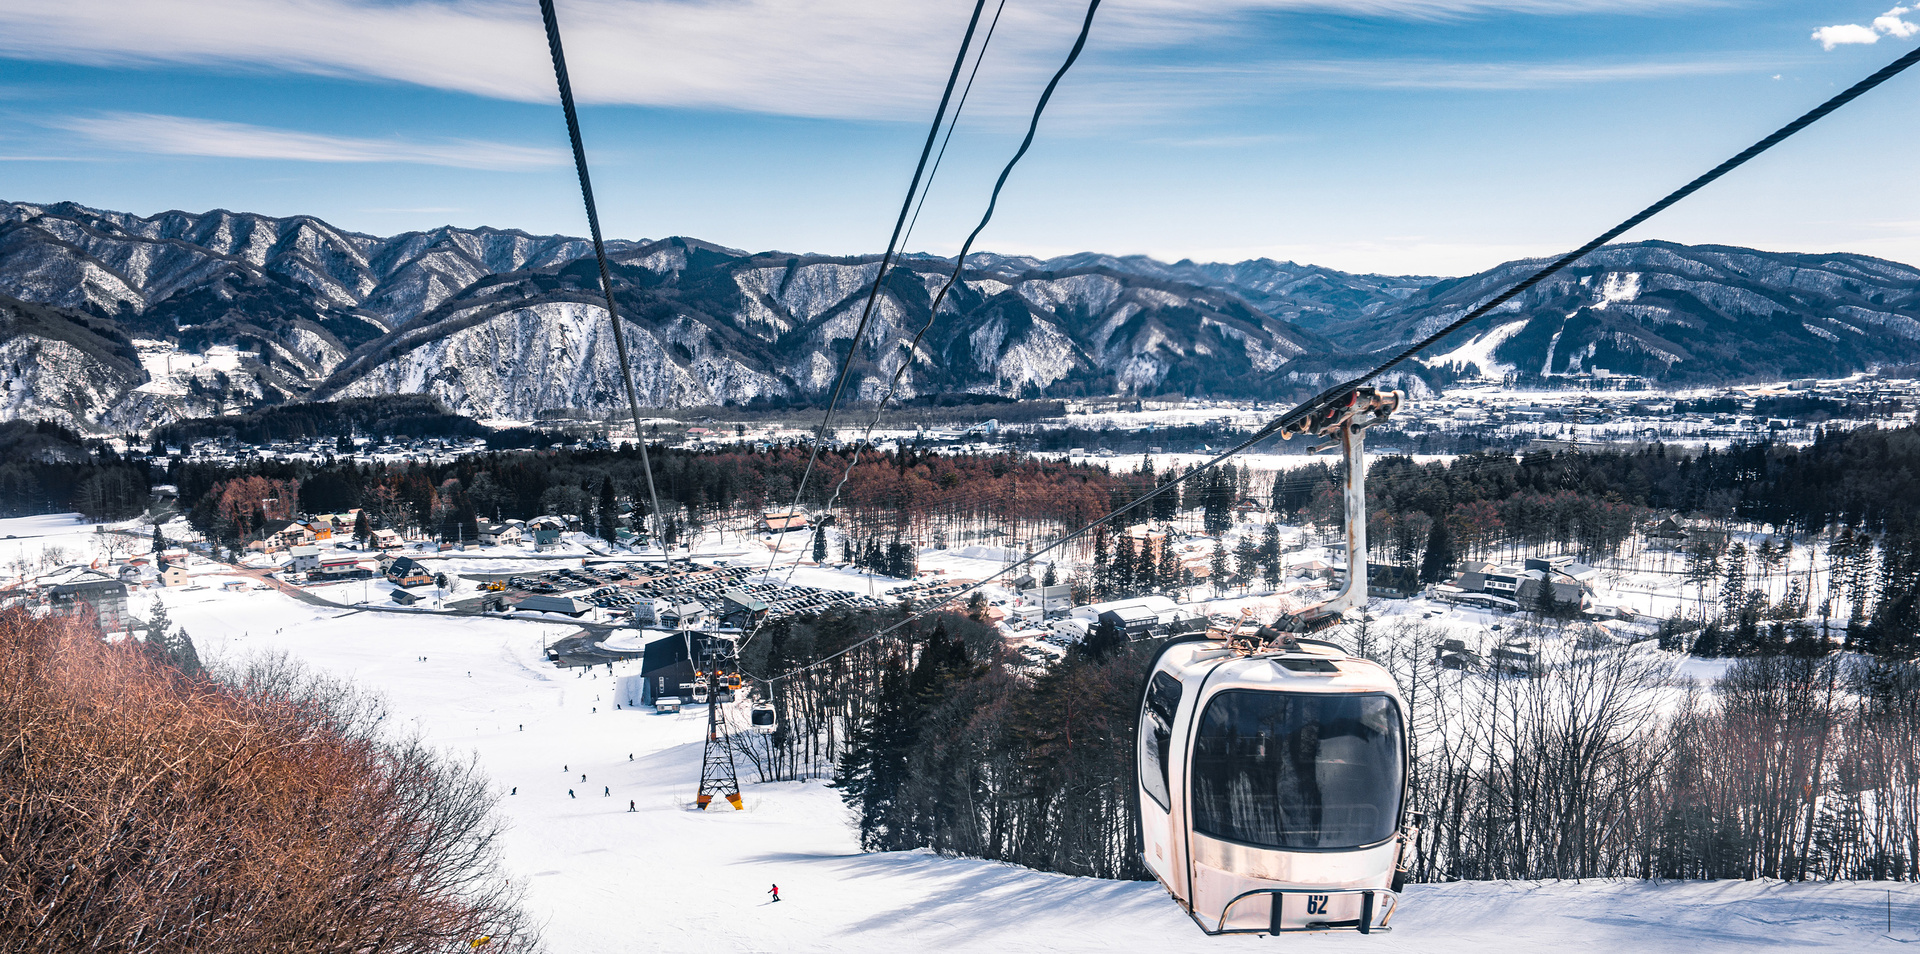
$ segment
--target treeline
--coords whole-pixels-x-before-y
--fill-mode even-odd
[[[845,801],[859,812],[861,844],[871,851],[925,848],[1095,877],[1139,878],[1131,771],[1133,707],[1145,645],[1094,641],[1041,671],[1007,650],[994,627],[976,617],[976,606],[967,613],[935,614],[816,666],[776,679],[769,692],[779,723],[773,735],[736,736],[736,749],[762,780],[830,775]],[[834,613],[811,620],[786,619],[770,624],[742,647],[742,671],[750,675],[780,674],[841,651],[899,616]]]
[[[416,743],[386,735],[377,704],[345,687],[272,660],[215,680],[196,674],[183,636],[149,649],[139,642],[109,643],[87,622],[65,618],[40,619],[15,609],[0,614],[0,859],[0,946],[10,950],[144,952],[386,952],[533,949],[539,940],[497,864],[498,826],[492,812],[495,796],[470,764],[451,762]]]
[[[1711,687],[1678,688],[1669,681],[1670,664],[1628,648],[1544,650],[1528,672],[1474,674],[1445,668],[1436,652],[1447,633],[1411,622],[1358,633],[1363,649],[1391,670],[1408,705],[1413,768],[1409,808],[1428,815],[1412,876],[1422,881],[1612,877],[1920,880],[1920,672],[1915,662],[1849,657],[1813,637],[1738,662]],[[862,844],[869,850],[929,849],[1087,876],[1139,878],[1133,746],[1140,683],[1153,646],[1096,637],[1047,669],[1030,667],[965,616],[948,615],[773,684],[780,732],[737,742],[766,779],[831,773],[844,800],[858,812]],[[855,640],[879,619],[771,627],[746,653],[748,672],[781,672]],[[1574,645],[1555,620],[1525,622],[1517,635],[1541,645]]]
[[[1668,682],[1669,664],[1625,650],[1546,653],[1527,676],[1477,676],[1441,669],[1433,649],[1443,634],[1413,623],[1381,641],[1380,659],[1392,670],[1411,709],[1415,743],[1411,807],[1429,815],[1415,874],[1421,880],[1625,877],[1920,880],[1920,678],[1913,661],[1867,660],[1831,652],[1833,644],[1813,640],[1738,662],[1708,689],[1677,690]],[[1553,636],[1535,628],[1522,636]]]
[[[618,450],[559,449],[529,453],[486,453],[437,464],[361,464],[341,457],[324,462],[264,461],[235,465],[175,462],[167,472],[196,528],[216,540],[236,541],[255,528],[231,504],[233,482],[259,478],[275,489],[258,495],[259,503],[288,487],[297,491],[298,509],[313,514],[365,508],[376,528],[418,530],[447,540],[475,538],[477,521],[559,514],[579,515],[588,526],[603,526],[610,506],[615,517],[651,515],[640,452],[624,445]],[[939,533],[972,532],[1011,542],[1089,521],[1130,496],[1133,478],[1092,465],[1042,461],[1012,456],[947,456],[909,450],[884,454],[865,453],[842,484],[852,452],[823,451],[816,463],[801,502],[803,509],[824,509],[831,498],[835,524],[844,534],[880,546],[924,542]],[[737,526],[764,511],[786,511],[808,464],[806,448],[693,451],[656,447],[649,452],[670,543],[689,530]]]
[[[142,513],[150,503],[150,470],[144,461],[125,460],[106,443],[90,440],[53,422],[0,421],[0,517],[77,511],[94,520],[120,520]]]
[[[256,410],[238,416],[184,420],[156,428],[150,436],[155,445],[184,445],[200,439],[230,439],[259,446],[275,441],[303,441],[352,435],[371,436],[452,437],[489,436],[493,431],[473,419],[450,412],[438,398],[422,394],[397,394],[334,401],[280,405]]]

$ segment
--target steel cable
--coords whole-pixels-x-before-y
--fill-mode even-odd
[[[634,427],[634,440],[641,454],[653,516],[653,542],[661,547],[663,561],[669,558],[664,532],[664,517],[661,513],[634,383],[622,323],[618,313],[573,95],[564,56],[553,0],[540,0],[540,6],[592,239],[601,284],[613,332],[622,380]]]
[[[835,409],[849,377],[854,360],[869,323],[881,289],[899,244],[930,156],[938,136],[986,1],[977,0],[900,211],[850,343],[847,355],[843,360],[807,464],[797,485],[789,514],[796,512],[832,421]]]

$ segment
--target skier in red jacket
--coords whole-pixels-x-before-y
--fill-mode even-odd
[[[773,884],[770,889],[770,893],[772,896],[772,901],[776,903],[780,900],[779,893],[779,889],[777,884]]]

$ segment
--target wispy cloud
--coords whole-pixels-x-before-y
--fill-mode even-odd
[[[471,140],[415,141],[334,136],[207,119],[140,113],[110,113],[98,116],[63,120],[57,124],[92,141],[126,151],[170,155],[344,163],[404,163],[508,171],[550,167],[566,163],[567,157],[559,150]]]
[[[582,102],[727,108],[795,115],[869,118],[921,113],[944,74],[969,6],[961,3],[875,3],[868,0],[569,0],[560,7],[575,88]],[[174,64],[252,68],[400,82],[512,100],[547,102],[556,94],[535,5],[523,0],[125,0],[64,0],[57,4],[0,5],[0,56],[109,65]],[[1095,41],[1100,48],[1166,47],[1235,29],[1252,17],[1276,11],[1322,11],[1396,19],[1427,19],[1519,13],[1545,15],[1668,10],[1722,0],[1136,0],[1104,10]],[[1002,91],[1023,104],[1030,100],[1035,78],[1053,67],[1078,24],[1077,4],[1012,4],[1007,9],[977,96],[988,110]]]
[[[1372,88],[1420,88],[1466,90],[1505,90],[1546,88],[1609,82],[1629,82],[1736,73],[1755,68],[1755,63],[1736,59],[1726,59],[1616,63],[1469,63],[1426,60],[1352,59],[1284,61],[1225,67],[1163,67],[1149,72],[1153,74],[1174,73],[1236,75],[1300,85]]]
[[[1913,11],[1913,7],[1897,6],[1872,20],[1870,25],[1843,24],[1820,27],[1812,33],[1811,38],[1830,51],[1841,45],[1861,45],[1877,43],[1882,35],[1905,39],[1920,34],[1920,25],[1902,18]]]

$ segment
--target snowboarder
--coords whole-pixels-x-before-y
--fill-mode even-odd
[[[608,787],[603,787],[603,797],[610,797],[610,786]]]
[[[780,900],[779,893],[779,889],[777,883],[772,885],[769,892],[772,896],[772,902],[776,903]]]
[[[517,787],[513,787],[511,791],[510,790],[510,795],[517,795]]]
[[[574,790],[570,788],[569,791],[569,798],[576,798]]]
[[[634,800],[630,800],[629,812],[633,812],[637,811]]]
[[[581,781],[584,783],[586,780],[586,775],[583,773],[581,776]]]

